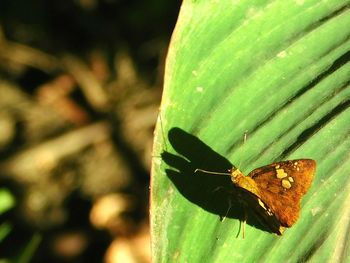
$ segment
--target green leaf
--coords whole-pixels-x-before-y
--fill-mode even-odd
[[[1,242],[8,236],[12,229],[12,225],[10,223],[6,222],[0,225],[0,242]]]
[[[1,214],[12,208],[15,204],[15,200],[11,193],[6,189],[2,188],[1,190],[0,188],[0,214]]]
[[[14,262],[19,263],[27,263],[31,262],[33,257],[39,246],[42,240],[42,235],[38,233],[37,233],[33,235],[31,239],[22,250],[18,255],[16,259],[13,260]]]
[[[164,90],[154,141],[151,187],[151,206],[152,250],[154,262],[304,262],[350,262],[349,226],[350,212],[350,106],[350,1],[289,0],[281,1],[184,0],[167,56]],[[193,173],[196,168],[224,172],[233,165],[238,166],[246,174],[253,169],[277,161],[300,158],[310,158],[317,161],[317,171],[311,188],[302,201],[301,215],[297,223],[280,236],[272,234],[249,215],[244,240],[241,235],[236,237],[245,213],[237,200],[231,200],[233,204],[226,219],[221,223],[220,216],[224,216],[229,206],[227,190],[233,187],[228,177]],[[249,138],[243,145],[243,139],[245,132]]]
[[[0,214],[1,214],[7,211],[12,208],[15,204],[15,200],[12,194],[8,190],[4,188],[0,188]],[[11,223],[7,222],[2,222],[0,225],[0,242],[4,242],[2,241],[9,235],[13,228]],[[6,262],[6,259],[0,259],[0,262]]]

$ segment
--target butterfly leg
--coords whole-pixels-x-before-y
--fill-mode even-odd
[[[242,226],[241,222],[242,223],[240,220],[239,228],[237,233],[236,238],[238,238],[241,230],[241,224]]]
[[[232,201],[230,197],[228,200],[228,208],[224,216],[221,221],[222,223],[228,215],[229,212],[232,206]]]
[[[220,186],[216,187],[213,191],[212,189],[212,192],[220,191],[218,190],[226,189],[222,186]]]
[[[223,222],[227,216],[232,206],[232,202],[231,198],[228,198],[228,208],[224,216],[220,218],[222,219],[220,219],[221,221],[222,222]],[[221,186],[217,187],[212,191],[214,192],[224,189],[224,190],[228,190],[227,189]]]
[[[247,220],[247,212],[245,208],[244,211],[244,218],[242,223],[243,223],[242,232],[243,240],[245,237],[245,228]]]
[[[238,238],[241,231],[242,229],[242,236],[244,240],[245,236],[245,228],[247,220],[247,214],[245,208],[244,211],[244,216],[243,220],[240,220],[239,229],[237,233],[236,238]]]

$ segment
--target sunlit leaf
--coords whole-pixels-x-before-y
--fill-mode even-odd
[[[283,1],[240,1],[184,0],[169,49],[166,65],[164,91],[155,135],[153,156],[151,190],[152,253],[155,262],[347,262],[350,258],[349,226],[350,212],[350,85],[350,1],[287,0]],[[220,219],[229,207],[227,189],[233,188],[229,178],[211,175],[193,174],[195,168],[224,172],[233,165],[238,166],[246,174],[253,169],[273,162],[299,158],[310,158],[317,161],[316,176],[311,188],[302,201],[301,217],[296,224],[281,236],[276,236],[260,226],[255,218],[248,218],[245,238],[238,234],[244,211],[239,204],[239,200],[235,200],[228,217],[222,223]],[[248,136],[246,143],[242,143],[245,132]]]

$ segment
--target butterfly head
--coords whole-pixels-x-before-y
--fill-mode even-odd
[[[242,176],[244,176],[240,170],[238,168],[234,167],[230,169],[230,171],[231,179],[233,183],[237,183],[237,180]]]
[[[259,192],[256,184],[254,180],[249,176],[245,176],[238,168],[234,167],[230,170],[231,180],[235,186],[236,185],[237,187],[245,189],[245,190],[254,194],[257,196],[259,196]]]

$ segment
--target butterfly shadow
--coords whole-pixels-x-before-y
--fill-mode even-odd
[[[168,134],[169,141],[173,148],[179,155],[164,151],[161,156],[163,160],[170,168],[166,169],[166,174],[181,194],[191,202],[199,206],[203,209],[211,213],[217,214],[221,219],[225,218],[233,218],[242,221],[246,219],[248,224],[267,232],[275,232],[263,224],[253,212],[244,200],[252,199],[252,195],[242,192],[240,188],[235,187],[231,181],[230,176],[209,174],[201,172],[195,172],[196,169],[226,173],[233,166],[227,159],[216,152],[198,138],[190,134],[179,128],[172,128]]]

